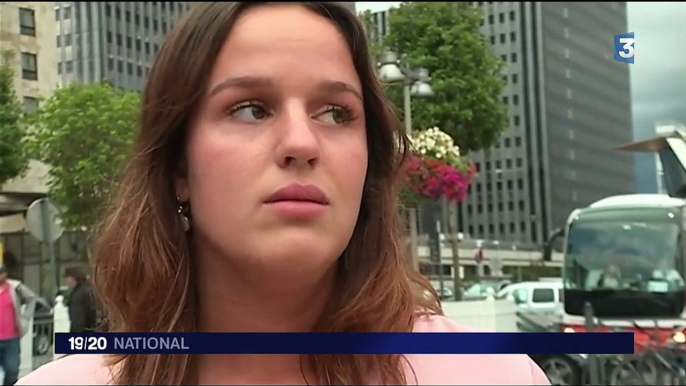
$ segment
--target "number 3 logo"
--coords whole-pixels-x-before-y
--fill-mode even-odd
[[[619,42],[623,44],[623,50],[618,52],[619,56],[626,59],[627,58],[632,58],[634,55],[634,38],[621,38],[620,37]]]

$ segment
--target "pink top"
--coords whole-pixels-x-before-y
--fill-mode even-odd
[[[8,340],[18,338],[19,333],[16,320],[15,307],[11,293],[12,289],[8,283],[4,283],[3,285],[0,285],[0,340]]]
[[[411,370],[407,368],[407,379],[409,384],[431,385],[551,385],[540,368],[527,355],[408,355],[407,357],[416,375],[416,384]],[[101,355],[80,354],[67,356],[44,365],[19,380],[15,385],[103,385],[112,384],[109,369],[105,366]],[[470,330],[463,328],[452,321],[442,316],[422,317],[415,325],[414,332],[466,332]]]

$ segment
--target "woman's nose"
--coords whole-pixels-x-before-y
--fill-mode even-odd
[[[321,154],[321,146],[315,123],[304,108],[300,108],[296,106],[289,109],[288,113],[284,114],[283,121],[279,123],[278,131],[280,134],[279,143],[277,147],[276,155],[278,164],[283,167],[294,166],[300,167],[304,166],[309,167],[313,167],[319,159]]]

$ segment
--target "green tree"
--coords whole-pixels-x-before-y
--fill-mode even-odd
[[[463,153],[489,148],[495,144],[508,124],[506,106],[502,103],[501,94],[504,85],[502,77],[503,62],[493,54],[490,45],[480,31],[481,10],[468,2],[408,2],[391,11],[389,17],[389,33],[383,38],[383,45],[403,56],[405,61],[413,68],[423,67],[429,70],[435,96],[429,99],[412,99],[412,110],[413,126],[419,130],[436,126],[451,135]],[[396,106],[402,106],[402,90],[397,85],[388,91]]]
[[[101,209],[109,197],[114,183],[129,155],[136,130],[140,107],[140,95],[136,92],[118,90],[105,83],[73,83],[66,87],[59,89],[49,98],[44,101],[38,111],[30,118],[34,127],[27,138],[27,143],[32,155],[50,166],[48,187],[51,197],[64,208],[63,219],[66,226],[91,228],[99,219]]]
[[[28,165],[28,159],[23,150],[22,141],[24,136],[24,132],[22,124],[22,106],[17,97],[14,87],[14,72],[12,64],[14,57],[14,51],[7,49],[0,49],[0,185],[9,180],[22,174],[26,169]]]
[[[436,126],[451,136],[463,154],[489,148],[496,144],[508,124],[506,107],[500,99],[504,83],[502,79],[503,62],[494,55],[490,45],[480,31],[481,9],[467,2],[405,2],[389,13],[389,33],[383,39],[382,46],[401,55],[402,61],[414,69],[421,67],[429,70],[435,95],[429,99],[412,99],[412,113],[413,129],[425,129]],[[448,219],[447,226],[453,257],[455,300],[461,300],[461,288],[457,215],[457,203],[444,201]],[[402,86],[397,84],[388,86],[387,93],[396,106],[403,106]],[[373,20],[367,14],[362,19],[367,25],[373,24]],[[374,25],[370,26],[367,31],[373,31]]]

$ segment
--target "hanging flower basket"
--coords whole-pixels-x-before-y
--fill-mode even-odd
[[[453,142],[452,137],[436,128],[418,132],[410,138],[413,146],[412,152],[405,164],[401,194],[401,200],[406,207],[416,207],[420,202],[428,200],[437,200],[445,196],[448,201],[458,202],[464,200],[467,194],[469,185],[475,172],[474,165],[461,156],[458,148]]]

